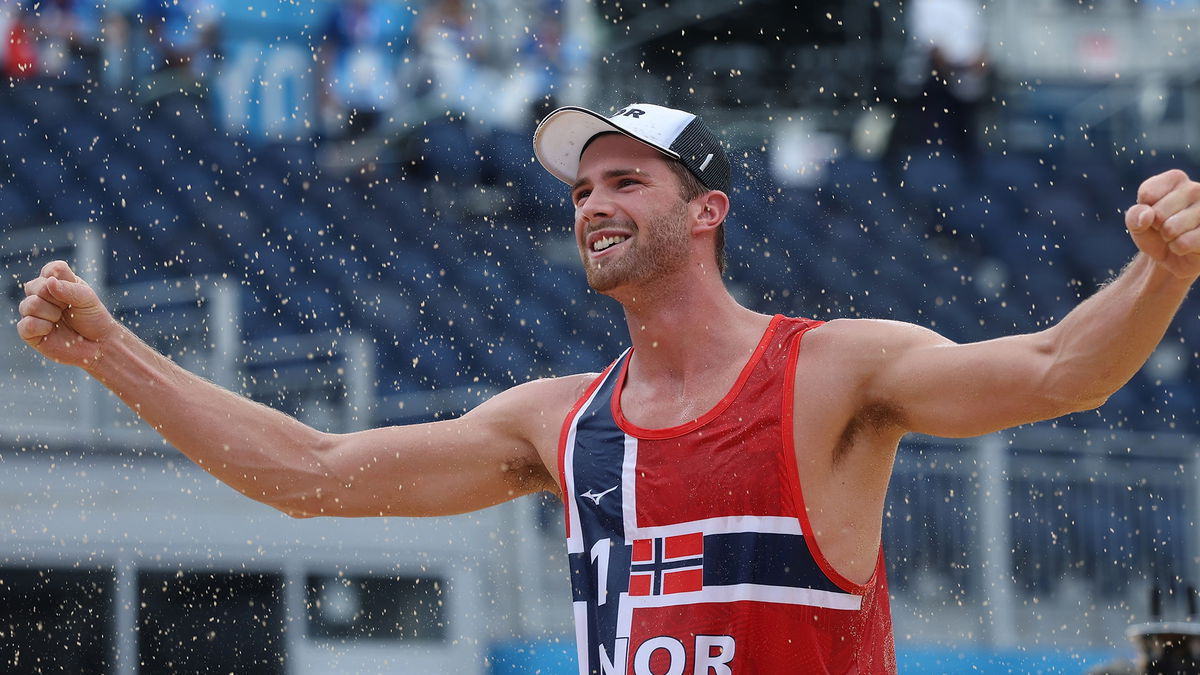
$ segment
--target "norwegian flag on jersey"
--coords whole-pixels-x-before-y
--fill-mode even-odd
[[[634,596],[647,596],[699,591],[703,586],[703,570],[704,538],[701,532],[650,539],[638,539],[633,541],[629,585],[629,595]]]

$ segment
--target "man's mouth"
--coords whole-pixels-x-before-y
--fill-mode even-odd
[[[603,251],[628,239],[628,236],[622,235],[613,235],[609,236],[603,237],[593,242],[590,247],[592,252],[599,252]]]

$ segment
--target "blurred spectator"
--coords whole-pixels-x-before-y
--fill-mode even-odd
[[[564,4],[562,0],[542,0],[532,13],[531,25],[517,51],[518,60],[512,67],[511,83],[502,94],[503,103],[510,109],[504,116],[504,125],[523,133],[528,132],[547,113],[556,107],[557,93],[563,79]]]
[[[101,82],[110,89],[129,87],[132,83],[132,77],[134,70],[134,59],[131,54],[131,28],[129,17],[136,13],[140,0],[108,0],[104,4],[101,19],[99,54],[99,63],[102,64],[101,75]]]
[[[489,52],[486,33],[476,15],[479,7],[457,0],[435,0],[422,14],[416,33],[416,60],[419,82],[427,86],[416,93],[424,120],[414,138],[413,151],[426,177],[431,180],[430,194],[434,204],[460,217],[472,208],[466,201],[478,194],[478,186],[482,183],[483,169],[472,133],[483,119],[478,111],[490,108],[492,78],[485,75],[482,69]]]
[[[13,4],[0,4],[0,36],[4,41],[0,46],[0,72],[11,78],[26,78],[36,74],[38,62],[35,45],[21,7]]]
[[[420,32],[419,46],[424,68],[435,88],[429,100],[433,114],[465,115],[485,128],[527,133],[540,117],[536,111],[544,109],[562,84],[564,70],[563,55],[565,28],[563,0],[531,0],[513,8],[516,20],[501,15],[485,16],[486,7],[465,4],[462,0],[440,0],[427,13]]]
[[[100,0],[25,0],[25,21],[35,40],[38,68],[40,74],[78,83],[90,81],[99,70]]]
[[[326,131],[334,135],[358,135],[375,129],[384,113],[400,104],[397,67],[407,49],[407,40],[412,14],[405,11],[394,12],[374,0],[340,0],[326,23],[318,51],[320,67],[320,112]]]
[[[418,59],[423,77],[431,83],[432,90],[428,92],[428,100],[433,116],[461,117],[472,112],[478,102],[485,104],[490,95],[487,91],[487,79],[480,76],[480,67],[488,62],[489,44],[485,37],[487,33],[475,16],[476,6],[469,6],[462,0],[436,0],[424,13],[417,34]]]
[[[417,80],[429,87],[416,93],[425,116],[414,148],[421,167],[433,182],[429,193],[435,203],[455,202],[451,211],[466,215],[494,214],[498,203],[515,205],[524,213],[547,218],[562,194],[534,163],[528,139],[537,122],[557,105],[572,68],[583,68],[590,53],[585,47],[586,36],[580,26],[590,26],[585,17],[576,16],[578,27],[568,22],[568,5],[562,0],[523,0],[501,14],[489,3],[468,3],[461,0],[438,0],[422,13],[416,36],[417,62],[420,74]],[[581,91],[574,91],[574,100],[579,100]]]
[[[213,0],[144,0],[141,15],[148,43],[147,56],[150,60],[148,67],[150,78],[141,90],[147,99],[152,100],[171,93],[195,91],[203,94],[205,84],[219,55],[219,12]]]
[[[908,7],[910,50],[901,69],[902,86],[907,86],[908,92],[896,130],[898,144],[903,147],[933,146],[968,159],[974,157],[978,149],[977,128],[978,111],[987,91],[986,33],[979,0],[914,0]]]

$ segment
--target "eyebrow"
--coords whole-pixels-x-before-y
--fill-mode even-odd
[[[601,176],[602,180],[607,180],[630,174],[642,175],[646,175],[645,171],[635,168],[617,168],[605,171]],[[573,193],[579,188],[590,183],[590,180],[584,178],[576,181],[571,187],[571,193]]]

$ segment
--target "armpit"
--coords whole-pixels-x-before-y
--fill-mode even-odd
[[[903,412],[894,404],[882,402],[872,402],[863,406],[846,424],[839,438],[833,454],[833,462],[835,466],[839,463],[854,446],[860,435],[864,433],[880,433],[890,429],[904,428]]]
[[[557,482],[541,462],[532,458],[520,456],[514,456],[501,464],[501,469],[505,481],[515,495],[531,494],[537,492],[550,492],[557,495],[559,490]]]

